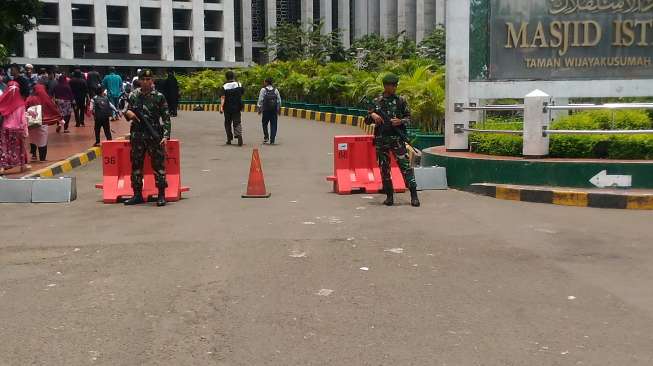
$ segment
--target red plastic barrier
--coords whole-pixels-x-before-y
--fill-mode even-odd
[[[356,135],[354,136],[336,136],[334,139],[334,176],[327,177],[327,180],[333,182],[334,192],[343,195],[351,194],[355,191],[363,191],[367,193],[378,193],[382,188],[382,183],[380,169],[378,166],[376,152],[373,142],[374,136]],[[401,172],[396,162],[395,158],[391,154],[391,175],[395,192],[406,192],[406,187]]]
[[[133,195],[131,184],[131,162],[130,158],[131,146],[129,140],[116,140],[112,141],[103,141],[102,146],[103,174],[103,184],[97,184],[96,188],[103,189],[103,203],[115,203],[122,199]],[[169,140],[166,144],[166,178],[168,185],[165,193],[167,201],[177,201],[181,199],[181,193],[189,191],[188,187],[181,187],[180,154],[180,144],[178,140]],[[144,173],[143,196],[145,198],[158,195],[158,189],[155,185],[155,181],[149,156],[146,156],[143,173]]]

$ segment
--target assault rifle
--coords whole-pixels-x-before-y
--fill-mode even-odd
[[[394,132],[407,147],[410,150],[416,155],[422,157],[422,151],[412,146],[409,139],[404,130],[392,124],[392,118],[397,116],[390,117],[382,110],[381,110],[373,100],[367,97],[363,97],[359,103],[367,108],[368,112],[377,114],[383,119],[383,123],[376,127],[381,129],[380,133],[382,136],[384,132]]]
[[[161,135],[147,121],[145,117],[150,115],[150,111],[147,109],[143,103],[136,103],[136,105],[131,105],[130,110],[137,116],[138,122],[144,124],[145,128],[156,141],[161,141]],[[158,123],[158,116],[157,121]]]

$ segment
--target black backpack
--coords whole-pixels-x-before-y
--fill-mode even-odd
[[[112,111],[109,100],[106,96],[96,96],[94,103],[94,113],[95,119],[101,120],[108,119],[112,116]]]
[[[277,107],[277,103],[276,88],[272,88],[272,89],[265,88],[265,90],[263,98],[262,107],[263,111],[269,112],[270,111],[275,111],[276,113]]]

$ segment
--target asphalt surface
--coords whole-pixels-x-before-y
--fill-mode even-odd
[[[261,157],[271,199],[242,200],[252,149],[262,140],[258,119],[254,114],[245,115],[245,147],[225,146],[221,118],[215,113],[185,112],[175,121],[172,133],[183,141],[182,160],[183,182],[192,188],[183,200],[165,207],[104,205],[94,185],[102,179],[98,161],[77,170],[78,200],[68,205],[0,205],[0,365],[572,365],[653,365],[653,234],[651,212],[589,209],[495,200],[456,191],[422,192],[422,208],[410,208],[408,194],[400,195],[398,207],[382,207],[382,196],[335,196],[324,177],[332,173],[332,136],[359,133],[355,128],[281,117],[278,146],[261,146]]]

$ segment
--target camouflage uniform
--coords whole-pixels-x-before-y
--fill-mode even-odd
[[[133,191],[142,191],[143,181],[143,165],[146,152],[150,155],[156,186],[160,189],[167,187],[165,172],[165,149],[161,142],[162,138],[170,139],[171,123],[167,103],[165,97],[157,91],[153,90],[147,94],[143,93],[140,88],[136,88],[129,96],[130,109],[141,113],[144,120],[132,122],[130,130],[132,171],[131,178]],[[153,129],[148,128],[145,123],[149,124]],[[159,136],[153,136],[153,131]]]
[[[406,186],[410,189],[416,189],[416,183],[413,169],[410,165],[408,153],[404,142],[398,130],[402,131],[405,137],[406,131],[406,126],[411,123],[411,117],[409,108],[405,98],[395,95],[388,96],[381,95],[374,100],[375,108],[382,111],[390,118],[398,118],[402,120],[403,124],[396,127],[376,126],[374,142],[375,144],[378,162],[381,172],[384,188],[392,187],[390,166],[391,164],[390,151],[394,154],[404,179]],[[372,117],[368,116],[364,122],[368,124],[374,124]]]

